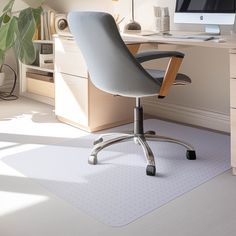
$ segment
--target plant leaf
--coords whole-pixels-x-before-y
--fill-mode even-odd
[[[8,12],[10,12],[11,11],[14,4],[15,0],[10,0],[6,6],[4,7],[3,12],[3,13]]]
[[[2,11],[2,14],[0,18],[0,28],[2,25],[2,23],[7,23],[9,22],[11,17],[10,16],[8,13],[11,13],[13,5],[14,5],[15,0],[10,0],[7,5],[6,5]]]
[[[36,54],[34,46],[32,40],[37,27],[39,25],[42,11],[42,7],[34,8],[29,7],[21,11],[18,17],[10,17],[9,13],[11,13],[13,5],[16,0],[9,0],[8,4],[4,7],[2,16],[0,16],[0,45],[1,55],[5,54],[5,51],[15,45],[16,52],[19,60],[26,64],[30,64],[34,62],[36,58]],[[40,4],[44,1],[40,0],[35,0],[35,4]]]
[[[41,6],[40,8],[32,9],[34,8],[29,8],[22,10],[19,16],[18,21],[18,27],[16,43],[16,50],[18,57],[20,61],[26,64],[31,64],[35,61],[36,57],[36,54],[34,45],[32,41],[35,31],[37,27],[40,22],[40,18],[42,10]]]
[[[18,58],[22,63],[27,64],[31,64],[35,61],[36,57],[36,54],[34,45],[31,39],[23,38],[25,39],[21,39],[17,40],[15,45],[16,47],[16,51]]]
[[[29,36],[31,35],[32,39],[36,29],[36,28],[40,22],[40,18],[42,10],[42,8],[40,7],[36,9],[30,8],[25,9],[21,11],[18,20],[18,28],[20,32],[21,36],[31,37]]]
[[[12,17],[8,23],[1,26],[0,31],[0,50],[1,50],[5,51],[13,46],[15,41],[16,36],[15,34],[15,30],[17,26],[17,19],[16,17]]]
[[[5,24],[9,22],[11,18],[8,14],[5,14],[3,17],[3,23]]]
[[[5,52],[2,50],[0,50],[0,68],[1,66],[4,62],[5,56]]]
[[[39,8],[31,8],[32,10],[32,14],[34,18],[36,25],[37,27],[40,23],[41,17],[41,15],[43,11],[42,7],[37,7]]]
[[[4,15],[0,16],[0,28],[2,26],[3,20]]]

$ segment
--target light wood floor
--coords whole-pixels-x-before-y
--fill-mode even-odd
[[[4,156],[50,144],[63,141],[85,135],[86,133],[67,125],[60,123],[55,119],[53,108],[44,104],[25,99],[19,99],[18,101],[10,102],[0,102],[0,236],[91,236],[89,235],[115,236],[119,235],[126,236],[141,235],[152,236],[229,236],[236,235],[236,176],[232,176],[230,171],[228,171],[151,213],[124,227],[113,228],[100,223],[74,208],[66,202],[60,199],[37,184],[4,164],[1,160]]]

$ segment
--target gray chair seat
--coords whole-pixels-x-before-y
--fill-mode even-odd
[[[152,69],[146,69],[146,70],[148,73],[149,74],[159,83],[157,84],[162,84],[165,73],[166,72],[162,70]],[[178,73],[176,78],[173,84],[176,85],[182,85],[189,84],[191,83],[191,79],[186,75],[184,74]]]

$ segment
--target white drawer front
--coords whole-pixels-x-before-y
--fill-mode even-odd
[[[236,108],[236,79],[231,79],[230,82],[230,103],[232,108]]]
[[[230,77],[232,78],[236,78],[236,54],[230,54]]]
[[[55,111],[56,115],[66,119],[84,126],[88,126],[88,79],[73,76],[61,73],[56,72],[55,75]]]
[[[88,73],[86,63],[81,52],[75,43],[75,42],[76,41],[67,39],[61,38],[55,38],[55,71],[73,75],[87,78],[88,77]]]
[[[236,109],[231,109],[231,163],[233,167],[236,167]]]

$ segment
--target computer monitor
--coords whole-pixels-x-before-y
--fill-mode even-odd
[[[176,7],[174,17],[174,23],[185,23],[200,24],[204,24],[206,33],[211,34],[220,34],[220,29],[219,25],[233,25],[235,20],[236,0],[176,0]]]

